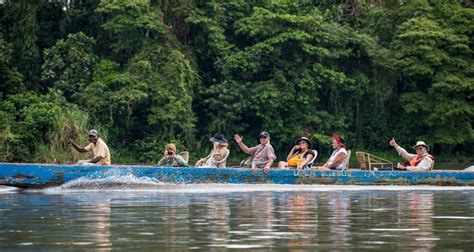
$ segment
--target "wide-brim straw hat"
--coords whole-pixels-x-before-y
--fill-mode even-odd
[[[308,149],[312,149],[312,143],[309,139],[305,137],[302,137],[298,139],[295,141],[295,144],[298,145],[301,140],[306,141],[308,144]]]
[[[423,141],[417,141],[415,145],[414,144],[413,149],[416,149],[416,147],[421,146],[422,146],[426,147],[428,151],[430,150],[429,146]]]

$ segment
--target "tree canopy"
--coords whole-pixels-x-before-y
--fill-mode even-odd
[[[473,156],[474,74],[474,9],[465,1],[390,0],[332,1],[285,1],[263,0],[259,1],[129,0],[75,1],[17,0],[0,2],[0,162],[72,162],[79,157],[66,143],[70,137],[86,143],[85,133],[92,128],[98,129],[111,148],[114,163],[154,163],[161,158],[164,143],[177,143],[180,150],[189,150],[193,160],[210,148],[208,138],[217,132],[223,132],[229,140],[234,133],[242,134],[249,145],[257,143],[256,136],[262,130],[271,132],[273,145],[281,157],[285,157],[295,139],[301,136],[309,137],[322,155],[318,159],[327,158],[331,133],[336,132],[344,136],[352,149],[388,151],[388,140],[395,136],[402,145],[408,146],[420,139],[430,144],[435,155],[444,159]]]

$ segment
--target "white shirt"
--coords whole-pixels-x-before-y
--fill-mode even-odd
[[[340,153],[344,153],[346,156],[342,162],[334,168],[338,169],[339,170],[344,170],[346,168],[347,158],[347,150],[344,148],[342,148],[338,150],[334,150],[328,161],[328,165],[331,166],[332,166],[333,163],[336,156]]]
[[[410,171],[428,171],[430,170],[432,166],[434,161],[430,158],[428,153],[425,153],[423,159],[415,166],[407,166],[407,170]],[[409,153],[403,148],[399,146],[395,148],[399,155],[403,158],[409,161],[416,157],[418,155]]]

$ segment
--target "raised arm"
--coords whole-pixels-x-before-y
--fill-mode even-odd
[[[396,142],[394,138],[392,138],[392,140],[388,143],[393,147],[394,147],[397,152],[400,156],[406,160],[410,160],[417,155],[414,154],[411,154],[407,152],[404,148],[400,147]]]
[[[69,143],[74,147],[77,151],[83,153],[88,151],[83,147],[76,144],[73,139],[69,139],[68,142]]]
[[[247,154],[251,154],[250,149],[250,148],[245,145],[242,141],[243,137],[242,137],[237,134],[234,135],[234,140],[236,141],[239,146],[241,150]]]
[[[291,150],[288,155],[286,160],[289,161],[294,155],[295,157],[295,153],[298,147],[298,145],[295,145]]]

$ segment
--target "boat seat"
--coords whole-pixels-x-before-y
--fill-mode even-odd
[[[315,161],[318,154],[319,153],[315,150],[311,150],[313,153],[313,157],[311,161],[306,164],[303,168],[304,169],[311,169],[312,166],[314,162]]]
[[[352,152],[351,150],[347,150],[347,156],[345,162],[346,160],[345,166],[345,170],[348,170],[349,168],[350,163],[350,159]]]
[[[358,151],[357,153],[356,151],[356,156],[361,170],[367,170],[371,171],[376,170],[373,168],[377,168],[379,170],[393,170],[393,163],[390,161],[374,155],[370,154],[370,153]]]
[[[211,160],[213,160],[212,163],[214,164],[218,164],[223,162],[226,161],[226,160],[228,157],[230,153],[230,151],[228,148],[226,151],[226,154],[222,160],[217,161],[213,159]]]
[[[226,153],[223,159],[218,161],[217,162],[214,158],[210,157],[204,165],[204,167],[217,167],[217,164],[219,164],[225,161],[228,157],[230,153],[230,150],[228,149],[227,148]]]
[[[187,163],[189,160],[189,152],[187,151],[183,151],[177,154],[180,155]]]
[[[431,160],[433,161],[430,167],[429,171],[432,171],[434,167],[435,161],[436,160]]]

